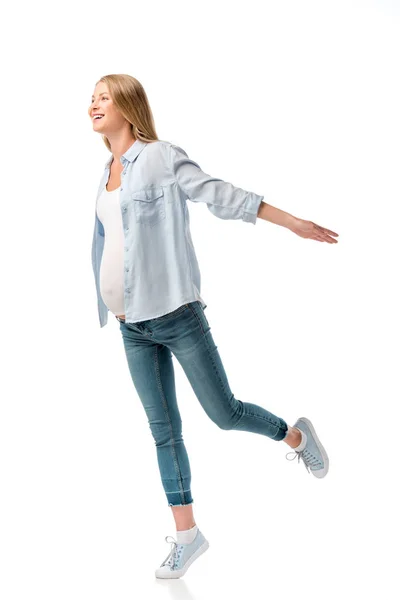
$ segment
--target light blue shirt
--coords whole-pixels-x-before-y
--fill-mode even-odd
[[[119,159],[124,168],[121,174],[120,204],[124,238],[124,298],[126,323],[131,323],[158,317],[173,311],[183,304],[198,300],[206,307],[201,295],[201,277],[190,231],[187,199],[196,202],[204,202],[213,215],[222,219],[238,219],[255,224],[260,204],[264,197],[234,186],[230,183],[209,175],[202,171],[197,163],[190,159],[183,149],[167,141],[159,140],[147,143],[137,139]],[[109,310],[100,294],[99,277],[106,232],[98,216],[96,207],[92,251],[92,263],[95,280],[100,328],[107,324]],[[108,181],[112,159],[112,154],[106,163],[97,193],[96,204]]]

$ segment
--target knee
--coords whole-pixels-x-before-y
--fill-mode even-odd
[[[151,422],[150,427],[156,446],[159,447],[172,446],[182,441],[182,430],[181,423],[174,425],[171,430],[171,424],[167,422],[159,423],[155,423]]]
[[[214,422],[220,429],[225,430],[230,430],[235,429],[237,424],[240,420],[243,414],[243,404],[241,401],[234,398],[232,393],[228,406],[226,403],[223,409],[219,411],[211,417]]]
[[[234,428],[234,426],[232,422],[232,419],[226,415],[225,417],[218,417],[218,419],[214,419],[214,423],[217,425],[219,429],[224,430],[230,430]]]

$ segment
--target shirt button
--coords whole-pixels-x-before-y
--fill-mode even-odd
[[[128,272],[129,270],[129,268],[125,268],[125,271]]]

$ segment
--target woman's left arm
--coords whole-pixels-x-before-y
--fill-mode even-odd
[[[339,234],[318,225],[310,221],[304,220],[296,217],[271,205],[261,201],[257,216],[257,217],[287,228],[301,237],[306,238],[314,239],[318,241],[332,243],[336,243],[339,241],[330,236],[338,236]]]

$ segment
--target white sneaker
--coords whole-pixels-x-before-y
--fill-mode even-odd
[[[285,455],[288,460],[294,460],[297,456],[299,463],[301,458],[308,472],[313,474],[316,478],[321,478],[325,477],[329,469],[329,460],[325,449],[322,445],[310,420],[304,417],[300,417],[295,423],[293,427],[300,429],[302,433],[302,440],[299,445],[290,452]],[[293,457],[289,458],[290,454]]]
[[[209,548],[209,543],[199,529],[198,530],[196,536],[192,543],[186,544],[178,544],[176,540],[171,536],[166,536],[165,541],[173,544],[170,552],[159,568],[155,572],[155,576],[158,578],[179,578],[183,576],[191,564],[202,554]],[[168,538],[171,538],[172,542],[168,540]]]

